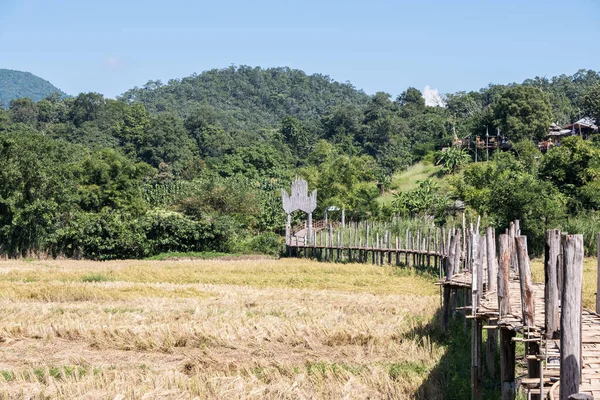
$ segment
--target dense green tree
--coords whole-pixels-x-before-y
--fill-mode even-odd
[[[10,114],[12,122],[17,123],[21,123],[33,126],[37,125],[38,115],[38,105],[29,98],[19,98],[11,101],[9,106]]]
[[[302,162],[310,152],[316,139],[303,125],[298,119],[292,116],[287,116],[282,119],[280,131],[283,138],[290,148],[293,154]]]
[[[553,117],[548,95],[537,88],[531,86],[519,85],[506,90],[494,106],[494,110],[497,124],[505,135],[511,140],[516,142],[525,139],[529,140],[536,139],[541,139],[546,136]]]
[[[573,212],[585,208],[595,207],[600,201],[600,197],[594,193],[593,189],[597,187],[597,183],[600,179],[600,150],[589,142],[584,140],[579,136],[565,138],[561,141],[561,145],[551,149],[541,163],[540,174],[543,178],[549,181],[570,199],[569,204]]]
[[[583,96],[581,103],[584,110],[587,115],[592,118],[596,121],[597,125],[600,124],[600,82],[587,90]]]
[[[89,122],[98,120],[104,110],[106,104],[106,100],[100,93],[80,93],[70,104],[70,115],[71,119],[76,126],[79,126],[85,122]]]
[[[190,163],[195,153],[197,153],[197,147],[194,141],[189,137],[181,119],[172,113],[162,113],[151,117],[149,122],[149,126],[144,133],[144,138],[137,151],[140,159],[145,162],[155,167],[165,163],[171,171],[178,172],[187,164]]]

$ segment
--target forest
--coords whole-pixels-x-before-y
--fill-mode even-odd
[[[467,215],[482,215],[486,223],[503,230],[511,219],[521,219],[523,232],[530,237],[533,254],[542,252],[544,229],[555,228],[592,235],[600,229],[600,136],[592,135],[587,141],[575,135],[542,155],[536,143],[545,137],[552,122],[562,126],[588,116],[600,122],[600,73],[583,69],[574,74],[529,79],[519,84],[491,84],[481,90],[446,94],[444,106],[427,106],[420,90],[410,87],[396,97],[382,91],[370,96],[347,83],[339,83],[324,75],[308,75],[296,69],[233,66],[166,82],[154,81],[128,91],[115,100],[96,93],[82,93],[71,98],[57,92],[37,101],[27,98],[13,99],[0,110],[0,254],[11,257],[42,255],[105,260],[148,257],[165,252],[278,252],[286,222],[279,196],[295,176],[304,177],[319,194],[318,219],[326,206],[340,206],[352,220],[386,219],[393,215],[431,218],[442,224],[456,212],[455,201],[465,202]],[[443,185],[426,178],[410,191],[392,185],[393,176],[416,163],[439,165],[437,174]],[[476,164],[474,151],[452,146],[454,138],[479,137],[498,132],[511,146],[489,153],[480,153]],[[385,194],[392,195],[392,202],[379,201]]]

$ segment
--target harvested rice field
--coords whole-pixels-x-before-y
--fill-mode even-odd
[[[439,290],[432,275],[388,267],[357,264],[328,264],[296,259],[254,259],[95,262],[62,260],[0,261],[0,399],[50,399],[371,399],[452,398],[444,393],[457,382],[444,369],[442,360],[451,346],[440,337],[436,316],[440,303]]]

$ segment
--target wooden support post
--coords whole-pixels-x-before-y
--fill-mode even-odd
[[[558,339],[560,326],[559,309],[558,276],[558,268],[561,251],[561,234],[560,230],[546,230],[545,245],[544,270],[545,272],[545,327],[547,339]]]
[[[466,258],[466,223],[465,214],[463,211],[462,216],[462,247],[461,256],[462,258]]]
[[[489,227],[486,230],[485,239],[485,243],[487,262],[487,291],[490,292],[496,291],[497,287],[497,283],[496,260],[495,243],[493,235],[493,228]],[[496,353],[498,342],[498,333],[497,329],[492,329],[487,331],[486,352],[486,368],[488,375],[492,380],[495,376],[495,367]]]
[[[570,395],[578,393],[581,380],[582,355],[581,346],[581,328],[583,261],[584,250],[583,245],[583,235],[565,235],[562,242],[564,263],[563,280],[563,289],[561,307],[560,372],[560,400],[567,400]]]
[[[487,291],[497,291],[497,281],[496,258],[496,248],[495,244],[494,231],[492,227],[488,227],[486,230],[486,237],[487,263],[488,271],[487,275],[488,279],[487,284]]]
[[[515,373],[515,343],[512,339],[517,335],[513,330],[502,328],[500,330],[500,359],[501,381],[501,390],[502,400],[515,400],[516,396]]]
[[[455,247],[454,259],[455,257],[454,266],[454,273],[460,272],[462,268],[461,261],[461,234],[460,230],[456,230],[456,234],[457,238],[455,243],[456,249]],[[463,240],[464,242],[464,237]]]
[[[482,364],[481,344],[482,342],[482,326],[481,322],[476,316],[481,294],[479,290],[482,270],[481,259],[479,255],[480,236],[476,233],[472,233],[470,240],[474,263],[473,267],[471,292],[472,296],[472,320],[471,371],[471,398],[474,400],[482,398],[481,374]]]
[[[522,317],[523,323],[525,326],[532,327],[534,326],[534,303],[532,282],[530,264],[527,249],[527,236],[518,236],[515,240],[517,255],[521,293]]]
[[[427,267],[430,268],[431,266],[431,257],[430,253],[431,249],[431,241],[432,237],[431,233],[431,229],[428,230],[426,246],[427,256]]]
[[[486,368],[489,378],[493,380],[495,376],[496,353],[498,344],[498,329],[487,329],[486,352]],[[488,321],[488,324],[494,325],[495,322]]]
[[[500,320],[507,315],[511,313],[509,282],[511,265],[510,264],[510,246],[509,242],[510,238],[509,235],[504,234],[499,236],[499,260],[498,283],[498,294],[499,316]]]
[[[447,330],[449,325],[450,306],[451,288],[445,284],[443,291],[443,298],[442,321],[442,326],[444,330]],[[451,253],[446,264],[445,278],[447,282],[451,279],[454,272],[454,260],[455,262],[454,254],[456,247],[455,243],[457,238],[456,234],[455,236],[452,236],[450,248]]]
[[[478,260],[479,264],[478,264],[480,271],[478,275],[478,288],[480,299],[483,295],[484,280],[487,279],[487,265],[486,236],[479,236],[479,244],[478,248],[479,252],[477,256],[480,259]]]
[[[447,285],[443,285],[443,293],[442,316],[442,329],[447,332],[449,325],[450,307],[451,287]]]

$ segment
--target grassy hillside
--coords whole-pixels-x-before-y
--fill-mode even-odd
[[[6,108],[11,100],[25,97],[30,98],[36,102],[54,93],[58,93],[61,97],[66,94],[49,82],[31,73],[6,69],[0,69],[0,101]]]
[[[392,176],[391,189],[383,195],[378,198],[378,201],[384,204],[390,204],[393,200],[394,194],[408,191],[414,189],[418,186],[418,182],[427,179],[437,183],[442,190],[448,187],[448,183],[446,179],[440,177],[439,173],[441,169],[439,166],[428,163],[420,162],[411,166],[407,169],[403,171],[397,172]]]

